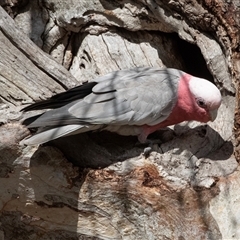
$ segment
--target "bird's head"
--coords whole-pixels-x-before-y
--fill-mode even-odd
[[[196,115],[196,119],[193,119],[202,122],[214,121],[216,119],[217,115],[218,108],[220,107],[222,99],[221,94],[218,88],[212,83],[211,82],[204,79],[195,77],[191,77],[189,81],[189,89],[192,95],[192,99],[193,103],[195,106]]]

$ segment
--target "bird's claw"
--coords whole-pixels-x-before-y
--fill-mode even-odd
[[[149,157],[150,153],[153,151],[154,147],[154,145],[156,145],[157,143],[157,145],[162,143],[163,142],[159,139],[155,139],[153,140],[146,140],[145,143],[138,143],[135,145],[147,145],[147,147],[145,147],[143,151],[143,156],[144,154],[145,158]]]
[[[144,149],[143,154],[145,158],[149,157],[150,154],[152,150],[152,147],[150,146],[145,148]]]

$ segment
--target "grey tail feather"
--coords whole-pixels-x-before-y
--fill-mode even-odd
[[[35,116],[24,119],[22,122],[23,125],[27,126],[31,124],[39,118],[43,113],[41,114],[39,114]]]
[[[37,145],[45,143],[49,141],[54,140],[63,136],[65,136],[69,135],[74,132],[85,126],[82,125],[66,125],[68,126],[63,126],[49,129],[45,130],[43,129],[41,132],[37,133],[29,138],[25,139],[21,142],[21,144],[28,145]]]

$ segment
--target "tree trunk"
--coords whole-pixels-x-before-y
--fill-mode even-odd
[[[85,0],[6,1],[0,1],[0,49],[0,185],[0,223],[0,239],[183,239],[240,239],[240,199],[240,182],[238,162],[240,158],[240,117],[239,113],[240,39],[240,5],[238,0],[233,1],[159,0],[135,1]],[[31,133],[20,124],[21,120],[36,113],[21,113],[20,109],[32,102],[49,97],[54,94],[112,71],[137,66],[171,67],[180,69],[197,76],[207,78],[219,87],[224,98],[216,121],[205,125],[194,122],[177,125],[172,128],[160,131],[151,137],[161,138],[162,144],[154,146],[153,152],[146,158],[142,155],[144,146],[138,145],[136,137],[125,137],[105,132],[84,134],[62,138],[38,147],[24,146],[18,143]]]

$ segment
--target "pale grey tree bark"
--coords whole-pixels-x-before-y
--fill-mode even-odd
[[[81,0],[9,1],[0,1],[0,49],[0,210],[0,239],[179,239],[240,239],[239,187],[240,179],[238,172],[239,148],[239,137],[238,86],[240,73],[239,34],[240,24],[239,20],[240,6],[237,0],[225,2],[224,0],[205,1],[129,0]],[[60,139],[40,147],[23,146],[18,143],[31,133],[20,124],[21,119],[37,112],[22,114],[19,110],[27,104],[42,99],[112,71],[137,66],[173,67],[181,69],[194,75],[207,78],[212,81],[220,88],[223,95],[223,102],[216,121],[207,125],[202,125],[194,122],[182,124],[171,129],[163,130],[153,136],[162,140],[162,144],[154,146],[153,151],[147,159],[142,154],[144,146],[136,145],[136,137],[124,137],[109,133],[90,133]]]

